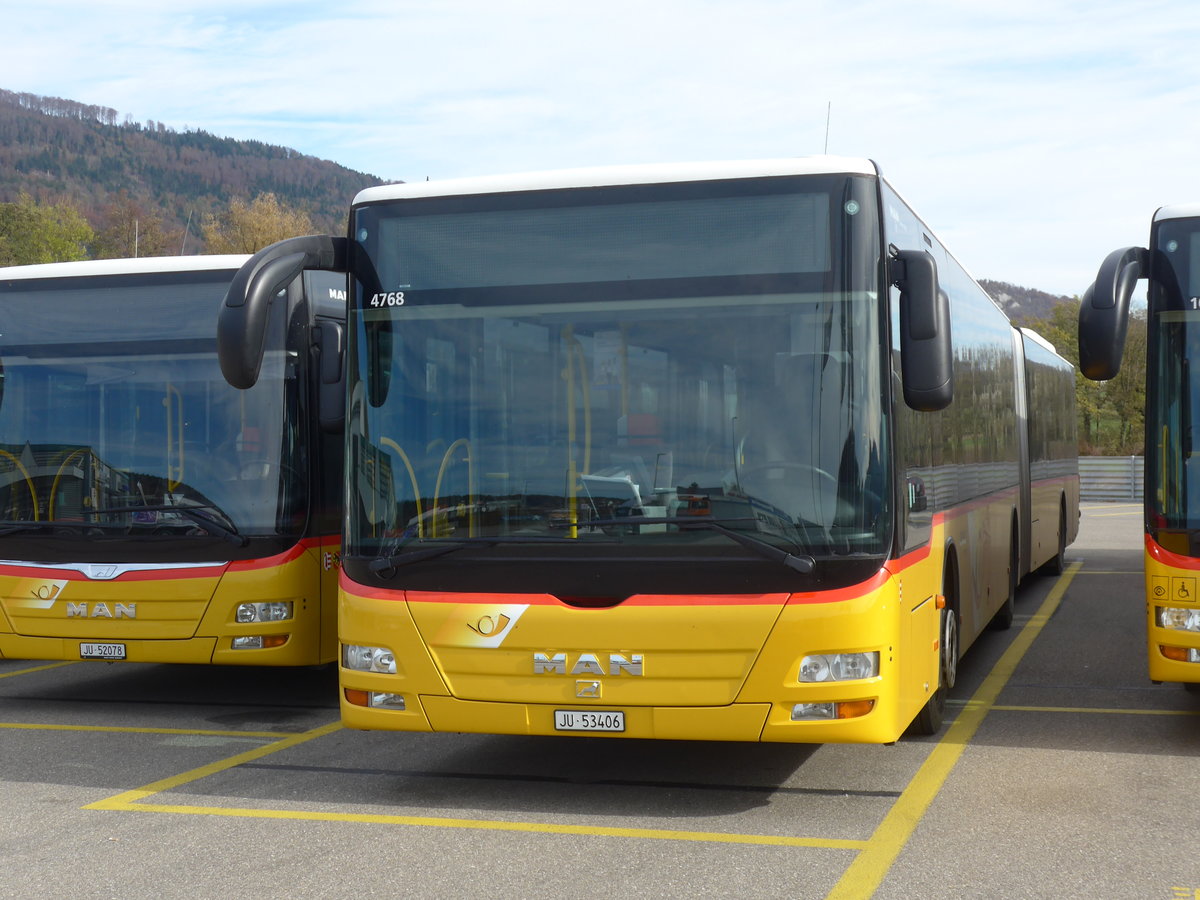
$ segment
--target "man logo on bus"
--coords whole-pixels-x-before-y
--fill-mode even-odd
[[[66,605],[66,618],[103,618],[116,619],[137,617],[137,603],[115,603],[112,609],[106,602],[98,602],[90,605],[86,602],[75,603],[68,601]]]
[[[607,674],[615,676],[625,674],[635,676],[643,676],[643,654],[637,652],[627,655],[616,653],[607,654],[608,667],[606,671],[600,661],[601,654],[587,653],[580,653],[569,668],[567,653],[552,654],[533,652],[533,666],[534,674],[564,674],[602,676]]]

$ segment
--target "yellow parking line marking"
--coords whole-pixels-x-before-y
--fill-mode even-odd
[[[76,665],[78,661],[61,661],[5,673],[0,673],[0,679],[19,676],[29,674],[65,666]]]
[[[764,835],[595,826],[514,821],[463,819],[458,818],[324,812],[296,810],[182,806],[140,803],[132,803],[120,808],[154,812],[285,820],[342,822],[531,833],[630,838],[829,849],[861,850],[867,846],[866,840],[809,838],[780,835]],[[106,804],[105,809],[117,808]],[[94,805],[84,809],[101,807]]]
[[[495,820],[460,819],[456,818],[322,812],[313,811],[215,807],[146,803],[147,798],[292,747],[340,729],[340,722],[335,722],[174,776],[169,777],[82,807],[87,810],[124,811],[307,821],[327,821],[571,835],[601,836],[736,844],[765,845],[862,851],[867,845],[865,840],[823,838],[609,827]]]
[[[282,750],[290,748],[341,729],[339,721],[304,732],[291,735],[261,747],[246,751],[237,755],[181,773],[82,807],[84,809],[108,810],[121,809],[139,809],[135,802],[158,793],[175,788]]]
[[[825,900],[862,900],[874,894],[989,711],[994,708],[996,699],[1027,651],[1059,605],[1066,590],[1083,563],[1074,561],[1058,580],[1038,610],[1015,638],[924,762],[868,841],[867,847],[856,857]]]
[[[1141,570],[1117,570],[1085,569],[1078,574],[1084,576],[1095,576],[1099,575],[1106,576],[1136,576],[1141,577],[1145,573]]]
[[[991,708],[996,711],[1100,714],[1147,716],[1171,716],[1194,717],[1200,716],[1200,710],[1137,709],[1125,708],[1060,707],[1042,706],[996,705]]]
[[[160,728],[95,725],[72,725],[37,723],[12,723],[0,722],[0,728],[23,730],[66,731],[143,734],[232,737],[257,738],[275,740],[288,734],[280,732],[227,731],[215,730]]]
[[[853,850],[861,851],[826,899],[870,897],[876,890],[980,725],[991,710],[1056,711],[1052,708],[999,706],[994,702],[1023,657],[1059,605],[1068,586],[1083,566],[1080,561],[1071,564],[956,718],[868,841],[858,840],[627,828],[512,821],[267,809],[151,804],[145,799],[339,730],[339,721],[278,740],[270,744],[83,806],[89,810],[125,811],[305,821],[328,821],[519,832]],[[1146,714],[1175,714],[1171,711],[1142,711]],[[1079,709],[1083,712],[1104,712],[1108,710]]]

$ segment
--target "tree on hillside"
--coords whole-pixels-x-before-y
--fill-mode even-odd
[[[37,203],[28,194],[22,193],[16,202],[0,204],[0,265],[19,265],[81,260],[87,258],[86,246],[93,239],[93,230],[81,213],[68,203],[54,204]]]
[[[1120,456],[1144,453],[1145,389],[1148,348],[1148,330],[1146,309],[1131,310],[1120,372],[1115,379],[1102,383],[1106,400],[1115,420],[1109,424],[1109,452]]]
[[[234,254],[253,253],[279,240],[312,233],[316,230],[307,214],[300,210],[282,205],[273,193],[259,193],[251,203],[235,197],[223,214],[205,217],[201,229],[208,251],[215,254],[230,253]]]
[[[177,231],[169,232],[164,225],[161,216],[129,197],[127,193],[123,192],[101,211],[101,223],[91,244],[92,256],[97,259],[162,256],[178,253],[181,245],[181,234]]]
[[[1081,301],[1076,300],[1057,303],[1045,318],[1028,321],[1028,326],[1052,343],[1059,354],[1076,366],[1076,399],[1080,453],[1103,455],[1128,455],[1142,452],[1145,402],[1145,378],[1147,343],[1145,310],[1131,312],[1120,374],[1108,382],[1094,382],[1087,379],[1078,370],[1078,315]]]

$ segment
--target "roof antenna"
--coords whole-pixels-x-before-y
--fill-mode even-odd
[[[825,138],[824,153],[828,155],[828,147],[830,124],[832,100],[827,102],[827,116]]]

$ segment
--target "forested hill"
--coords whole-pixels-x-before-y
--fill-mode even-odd
[[[381,179],[283,147],[218,137],[199,130],[178,132],[159,122],[136,123],[113,109],[0,89],[0,202],[14,202],[22,192],[39,201],[71,204],[89,219],[122,194],[181,230],[191,218],[193,235],[200,219],[226,207],[230,200],[272,192],[280,202],[306,212],[319,229],[336,233],[343,231],[351,199],[362,188],[382,183]]]
[[[1073,299],[1066,296],[1058,296],[1035,289],[1022,287],[1004,282],[985,279],[979,279],[980,284],[1008,315],[1015,323],[1022,324],[1049,318],[1052,310],[1057,304]]]

